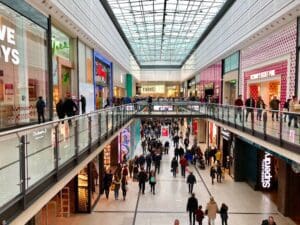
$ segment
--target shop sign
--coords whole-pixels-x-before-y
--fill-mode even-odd
[[[267,71],[251,75],[250,78],[250,80],[259,79],[261,79],[275,76],[275,70],[270,70],[272,71]]]
[[[35,140],[43,139],[45,136],[47,132],[47,129],[45,128],[40,130],[34,131],[33,130],[33,134],[32,134]]]
[[[272,155],[270,153],[266,152],[265,151],[261,164],[261,187],[264,189],[270,189],[272,185],[272,177],[273,179],[272,172]]]
[[[213,89],[214,87],[214,83],[212,82],[210,83],[208,83],[204,85],[204,88],[207,89]]]
[[[141,93],[144,94],[159,93],[163,94],[164,92],[165,94],[165,85],[143,85],[141,88]]]
[[[18,50],[7,46],[8,44],[14,46],[16,45],[15,38],[15,30],[5,25],[2,25],[0,28],[0,39],[1,43],[0,47],[1,51],[1,55],[0,57],[4,57],[4,62],[8,63],[10,60],[13,64],[18,65],[19,65],[20,61],[19,56],[19,52]]]

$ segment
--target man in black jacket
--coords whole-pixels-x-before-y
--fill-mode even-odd
[[[192,172],[191,171],[187,178],[187,181],[189,189],[189,193],[192,193],[193,191],[193,187],[196,182],[196,179]]]
[[[41,121],[41,117],[42,119],[43,124],[45,122],[44,111],[44,110],[46,106],[45,102],[42,97],[43,96],[39,96],[38,100],[36,104],[36,107],[38,115],[38,121],[40,125]]]
[[[255,100],[251,94],[250,98],[247,99],[245,103],[246,109],[246,123],[248,118],[249,112],[251,115],[251,122],[254,118],[254,112],[255,104]]]
[[[189,213],[189,215],[190,225],[195,225],[195,213],[198,208],[198,202],[197,198],[196,198],[194,193],[192,193],[192,196],[188,199],[187,206],[187,210]]]
[[[174,157],[172,161],[171,162],[171,169],[173,173],[173,177],[176,177],[176,175],[178,167],[178,162],[176,158]]]
[[[142,168],[138,175],[139,187],[139,192],[143,191],[142,192],[143,195],[145,191],[145,184],[147,180],[148,177],[146,171],[145,173],[144,168]]]

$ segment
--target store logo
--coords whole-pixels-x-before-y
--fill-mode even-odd
[[[262,161],[261,168],[262,166],[261,175],[261,183],[263,188],[270,188],[271,186],[272,175],[271,172],[271,165],[272,161],[271,156],[273,156],[269,153],[265,153],[264,159]]]
[[[4,60],[7,64],[10,60],[13,64],[17,65],[20,63],[19,54],[18,50],[7,46],[7,44],[14,46],[16,45],[15,38],[15,30],[5,25],[2,25],[0,29],[0,41],[5,43],[1,43],[0,47],[1,51],[1,53],[0,57],[4,57]]]
[[[268,71],[255,74],[251,75],[250,78],[251,80],[256,79],[268,78],[269,77],[275,76],[275,70],[270,70],[272,71]]]
[[[35,140],[38,140],[44,138],[47,132],[47,129],[46,128],[41,130],[35,131],[33,132],[33,136]]]

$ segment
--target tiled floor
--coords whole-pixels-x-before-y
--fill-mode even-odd
[[[188,215],[186,212],[186,203],[189,196],[186,182],[183,178],[179,176],[174,179],[170,171],[170,163],[173,153],[173,148],[168,155],[163,156],[161,171],[158,178],[156,187],[157,191],[156,195],[151,195],[149,186],[147,183],[145,195],[138,196],[138,183],[130,180],[128,194],[126,201],[120,200],[114,200],[112,192],[108,201],[103,195],[91,215],[76,215],[66,219],[62,219],[60,224],[79,225],[95,225],[103,224],[126,225],[173,225],[174,219],[179,218],[180,224],[188,225]],[[229,206],[229,225],[250,225],[261,224],[262,219],[266,218],[270,215],[273,215],[278,225],[294,225],[295,223],[279,214],[274,203],[266,196],[260,192],[254,191],[248,184],[235,182],[227,175],[224,182],[220,184],[211,185],[208,169],[196,171],[194,167],[190,165],[189,170],[195,173],[197,181],[194,191],[199,202],[205,207],[211,193],[219,205],[223,202]],[[215,224],[221,224],[219,216]],[[203,224],[207,224],[207,219],[205,219]],[[141,149],[137,149],[138,154]]]

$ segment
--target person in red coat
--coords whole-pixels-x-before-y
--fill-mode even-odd
[[[181,156],[180,160],[181,170],[181,174],[184,178],[185,177],[186,167],[188,166],[188,162],[186,158],[182,156]]]

